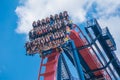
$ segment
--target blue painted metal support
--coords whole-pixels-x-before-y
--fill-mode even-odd
[[[81,64],[84,68],[85,70],[82,71],[87,75],[89,75],[90,79],[94,79],[95,77],[95,75],[91,72],[92,73],[88,73],[86,72],[91,70],[90,69],[89,67],[81,55],[79,55],[79,58],[81,62]],[[85,80],[89,80],[89,78],[85,79]],[[86,78],[86,76],[84,77]]]
[[[102,58],[105,63],[105,64],[109,64],[108,63],[105,58],[104,55],[100,49],[99,49],[98,45],[94,42],[94,44],[93,44],[96,48],[100,54]],[[109,65],[107,66],[111,73],[114,77],[116,80],[117,78],[114,72]],[[90,35],[90,30],[89,32],[88,28],[85,28],[86,31],[89,36],[89,37],[92,42],[94,40],[91,34]],[[101,39],[102,34],[100,32],[97,37],[96,35],[96,38],[99,42],[99,39]],[[113,58],[109,60],[113,62],[111,62],[112,64],[115,60],[114,58]],[[101,42],[98,43],[102,44],[101,43]],[[104,41],[103,39],[102,42]],[[105,49],[104,47],[103,49]],[[113,67],[115,67],[114,65]],[[108,73],[108,71],[106,72]],[[99,36],[99,37],[98,38],[98,36]],[[108,57],[109,59],[109,56]],[[104,67],[105,67],[105,66],[104,65]],[[110,75],[110,72],[109,74]],[[110,77],[111,77],[112,76],[110,76]],[[113,61],[113,60],[114,60],[114,61]]]
[[[68,66],[70,65],[67,65],[67,63],[64,56],[66,56],[64,54],[66,53],[62,53],[59,57],[58,63],[57,74],[57,80],[80,80],[72,76],[71,72],[70,71]]]
[[[78,77],[79,75],[80,80],[85,80],[84,75],[80,61],[79,56],[77,51],[73,40],[70,40],[70,42],[72,46],[73,51],[73,55],[76,67],[78,72]]]
[[[69,80],[73,80],[71,79],[72,75],[70,72],[69,68],[67,67],[70,65],[67,65],[64,55],[63,54],[65,53],[61,54],[62,56],[62,60],[65,67],[67,71],[68,77],[69,75]]]
[[[109,37],[109,38],[113,43],[115,48],[117,47],[115,47],[116,45],[112,36],[107,28],[106,27],[106,31],[107,31],[105,36],[103,35],[100,36],[100,38],[98,38],[99,43],[100,43],[103,48],[103,49],[106,53],[106,54],[110,60],[115,59],[112,63],[112,64],[119,76],[120,78],[120,70],[119,61],[115,54],[113,53],[115,52],[113,52],[115,49],[113,49],[113,51],[107,46],[109,45],[107,44],[105,38],[108,37]],[[103,33],[101,32],[103,32],[101,28],[97,22],[96,18],[95,20],[94,18],[91,22],[90,20],[90,23],[94,23],[95,24],[88,25],[87,29],[90,28],[93,30],[95,36],[99,36],[98,35]]]
[[[57,75],[57,80],[61,80],[62,78],[61,74],[62,72],[61,73],[62,68],[61,70],[62,66],[61,68],[62,55],[60,55],[59,58],[58,62]]]
[[[75,68],[74,58],[73,60],[73,56],[72,53],[73,55],[72,44],[71,46],[69,41],[67,45],[66,43],[66,45],[62,47],[65,53],[65,54],[69,59],[74,66]],[[80,54],[79,56],[80,62],[81,64],[84,68],[83,72],[87,74],[86,75],[89,75],[89,79],[87,76],[87,79],[85,75],[85,79],[86,80],[93,79],[95,77],[93,73],[86,73],[86,71],[90,71],[90,69]],[[80,47],[79,49],[84,49],[85,47],[83,45],[83,48]],[[88,47],[87,45],[86,49]],[[74,79],[70,79],[73,80],[74,80]],[[78,78],[77,80],[79,80]],[[89,44],[89,46],[90,46],[90,45]],[[77,51],[78,53],[78,50]],[[84,72],[84,70],[85,70],[85,71]],[[75,80],[76,80],[77,79],[75,79]]]

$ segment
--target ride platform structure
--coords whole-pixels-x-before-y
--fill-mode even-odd
[[[55,16],[51,15],[45,19],[39,20],[37,22],[33,21],[33,28],[29,33],[29,41],[27,41],[25,45],[26,51],[26,55],[30,56],[32,55],[39,54],[41,59],[40,66],[40,68],[38,72],[38,80],[116,80],[120,79],[120,63],[114,52],[117,48],[116,49],[116,44],[113,37],[110,32],[108,28],[108,27],[102,29],[95,18],[87,21],[83,31],[80,26],[76,25],[78,24],[73,23],[68,14],[67,11],[62,12],[64,13],[55,14]],[[75,71],[74,72],[73,67],[76,71],[76,76],[74,75]],[[73,68],[70,67],[72,66]]]

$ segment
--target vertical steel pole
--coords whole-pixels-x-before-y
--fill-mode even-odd
[[[72,46],[73,52],[73,56],[75,64],[77,69],[78,75],[80,79],[81,80],[85,80],[84,75],[80,61],[79,56],[77,51],[73,40],[70,40],[70,42]]]
[[[57,72],[57,80],[62,80],[62,74],[61,76],[62,70],[61,63],[62,59],[62,55],[60,54],[58,61],[58,65]]]

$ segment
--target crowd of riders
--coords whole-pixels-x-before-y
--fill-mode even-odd
[[[33,27],[33,28],[29,33],[29,39],[30,41],[25,44],[27,45],[25,45],[27,53],[35,53],[39,52],[39,53],[43,51],[43,50],[47,50],[53,48],[54,48],[61,45],[62,44],[66,41],[67,41],[69,37],[68,38],[68,34],[70,30],[72,27],[72,23],[69,18],[69,16],[67,12],[67,11],[62,12],[64,13],[60,12],[59,14],[51,15],[45,19],[40,20],[36,21],[34,21],[32,25]]]

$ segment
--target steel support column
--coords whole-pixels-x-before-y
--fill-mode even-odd
[[[59,58],[58,62],[57,75],[57,80],[61,80],[62,79],[61,72],[62,68],[61,70],[62,66],[61,68],[62,55],[60,55]]]
[[[73,52],[73,56],[74,60],[78,73],[79,79],[81,80],[85,80],[84,75],[80,61],[79,57],[77,56],[79,56],[77,51],[73,40],[70,40],[70,42],[72,46]]]

